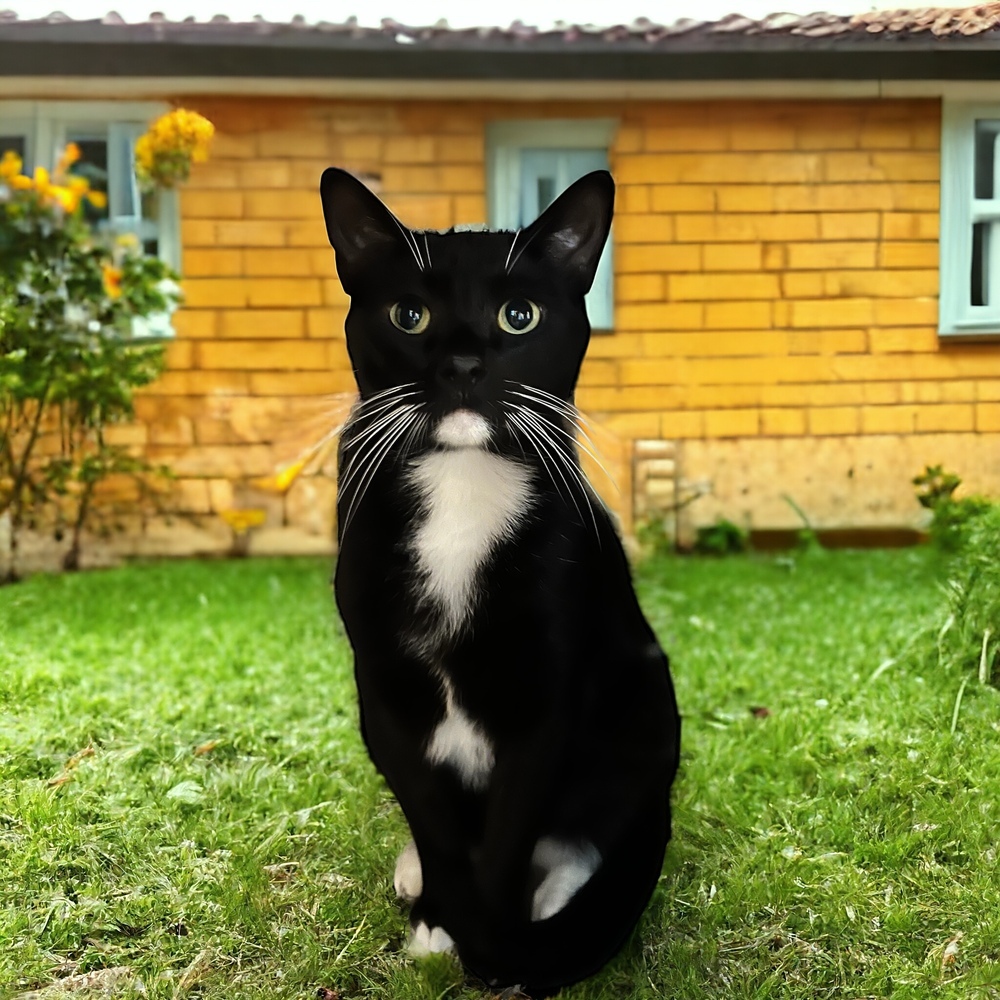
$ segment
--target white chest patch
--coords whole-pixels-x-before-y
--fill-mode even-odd
[[[448,765],[454,769],[465,786],[474,791],[481,791],[486,788],[494,765],[494,753],[492,742],[480,726],[471,720],[459,706],[455,704],[449,690],[446,699],[446,715],[434,730],[427,745],[426,756],[431,763]]]
[[[473,609],[479,570],[499,542],[510,536],[524,517],[531,503],[530,472],[521,464],[473,446],[431,453],[414,463],[410,479],[421,494],[426,513],[416,530],[412,547],[420,573],[423,596],[438,606],[442,614],[440,630],[445,638],[456,635],[467,621]]]

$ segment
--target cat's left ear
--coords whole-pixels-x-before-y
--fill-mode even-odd
[[[606,171],[596,171],[583,176],[568,188],[523,232],[520,241],[528,256],[542,255],[575,281],[581,294],[586,294],[591,288],[603,248],[608,236],[612,219],[615,187],[611,174]]]

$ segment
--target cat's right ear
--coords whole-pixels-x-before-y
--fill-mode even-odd
[[[341,169],[332,167],[325,170],[321,178],[320,191],[328,237],[335,252],[338,274],[346,292],[352,295],[361,274],[377,264],[378,256],[395,245],[406,246],[406,230],[376,195],[352,175]]]

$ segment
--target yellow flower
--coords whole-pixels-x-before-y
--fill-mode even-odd
[[[104,192],[88,190],[84,195],[94,208],[101,210],[107,207],[108,201],[107,196]]]
[[[74,142],[69,142],[65,148],[56,166],[55,173],[57,176],[65,174],[68,169],[75,163],[81,159],[82,154],[78,145]]]
[[[21,173],[23,162],[20,156],[12,150],[8,150],[3,155],[2,159],[0,159],[0,179],[10,181]]]
[[[214,126],[206,118],[188,109],[178,108],[153,122],[146,133],[137,140],[135,147],[135,160],[138,175],[144,186],[159,186],[169,187],[188,178],[191,162],[204,162],[208,157],[208,145],[214,133]]]
[[[105,263],[102,268],[102,280],[105,293],[112,299],[119,299],[122,293],[122,270],[110,264]]]
[[[303,458],[284,466],[272,476],[253,480],[252,485],[262,490],[269,492],[282,493],[286,492],[295,480],[301,474],[312,454],[308,454]]]
[[[219,512],[221,517],[238,536],[245,533],[251,528],[261,526],[266,521],[266,512],[262,509],[232,509]]]

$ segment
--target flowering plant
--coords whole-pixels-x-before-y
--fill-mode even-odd
[[[8,515],[10,547],[5,575],[15,579],[18,535],[29,512],[34,520],[43,506],[55,501],[57,521],[69,519],[73,533],[66,565],[74,567],[79,558],[80,537],[98,483],[115,472],[140,472],[145,464],[105,439],[107,426],[133,417],[133,391],[157,378],[163,368],[163,346],[135,337],[149,314],[171,311],[180,299],[176,276],[161,260],[144,255],[132,236],[115,237],[95,231],[84,218],[84,206],[103,208],[107,197],[69,170],[81,154],[71,143],[52,173],[38,167],[30,177],[22,173],[21,158],[9,151],[0,158],[0,515]]]
[[[181,107],[158,118],[137,141],[135,147],[136,173],[140,183],[147,190],[160,186],[169,188],[188,179],[192,162],[203,162],[207,159],[209,144],[214,134],[214,127],[210,121],[196,112]]]

